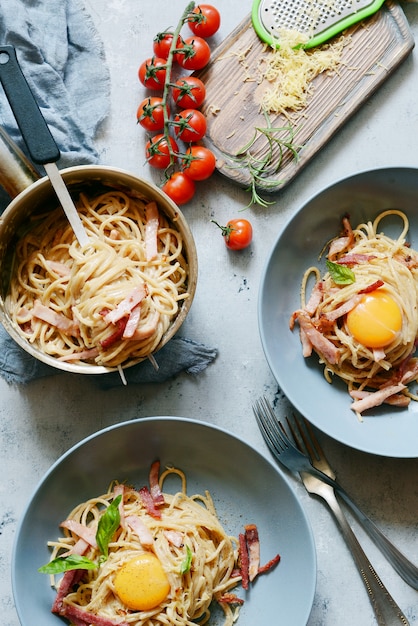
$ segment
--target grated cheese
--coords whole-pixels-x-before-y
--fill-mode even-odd
[[[267,112],[287,115],[291,112],[295,112],[305,108],[313,90],[312,82],[315,77],[324,72],[336,71],[341,63],[343,49],[347,42],[347,38],[342,36],[330,44],[326,44],[316,48],[307,50],[299,46],[306,41],[306,37],[295,31],[285,30],[280,32],[280,47],[271,51],[268,55],[264,56],[259,66],[262,81],[266,81],[271,84],[261,96],[260,108]]]

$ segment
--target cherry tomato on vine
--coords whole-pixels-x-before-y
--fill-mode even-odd
[[[204,180],[210,177],[215,170],[216,162],[216,158],[212,151],[204,146],[196,145],[192,145],[187,149],[183,158],[183,172],[190,178],[197,181]]]
[[[219,29],[221,20],[219,11],[214,6],[205,4],[200,4],[194,8],[191,14],[189,14],[188,21],[189,27],[194,34],[204,38],[213,36]]]
[[[220,226],[215,220],[211,220],[222,230],[222,234],[224,237],[226,246],[232,250],[240,250],[249,246],[252,240],[253,232],[251,223],[245,219],[240,218],[238,219],[233,219],[229,220],[226,226]]]
[[[192,76],[178,78],[172,91],[172,96],[175,103],[181,108],[198,109],[203,103],[206,96],[206,89],[204,83],[199,78]]]
[[[137,120],[140,125],[148,131],[152,132],[162,130],[164,127],[164,110],[162,97],[148,97],[142,101],[137,110]],[[170,111],[168,105],[166,105],[167,115],[170,116]]]
[[[201,140],[206,135],[207,124],[205,116],[199,111],[195,109],[182,109],[174,118],[174,130],[177,137],[186,143],[196,142]]]
[[[160,169],[165,169],[170,165],[171,159],[170,149],[166,139],[165,135],[161,133],[151,138],[147,143],[145,149],[146,159],[151,166]],[[172,152],[178,153],[178,146],[174,139],[171,137],[169,138]]]
[[[182,205],[185,204],[191,200],[195,193],[195,182],[192,180],[182,172],[174,172],[162,186],[162,190],[178,205]]]
[[[145,60],[140,66],[138,72],[139,79],[144,86],[150,89],[161,91],[163,90],[166,76],[166,68],[167,60],[156,56]]]
[[[158,57],[166,59],[168,58],[173,39],[173,33],[168,31],[164,31],[166,32],[161,32],[156,35],[153,41],[153,48],[154,54]],[[177,47],[180,48],[182,44],[182,39],[180,35],[177,40]]]
[[[184,39],[181,44],[179,52],[177,52],[175,57],[178,63],[182,68],[190,70],[198,70],[204,68],[209,62],[211,53],[210,46],[202,37],[195,36]]]

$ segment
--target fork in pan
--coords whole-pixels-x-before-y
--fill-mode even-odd
[[[312,467],[308,457],[297,449],[285,433],[281,424],[276,420],[272,408],[266,399],[261,399],[254,404],[253,409],[262,434],[276,459],[288,469],[299,473],[307,491],[323,498],[330,508],[352,553],[362,579],[365,585],[378,623],[382,626],[408,626],[409,622],[384,585],[364,552],[349,524],[336,498],[332,479]]]

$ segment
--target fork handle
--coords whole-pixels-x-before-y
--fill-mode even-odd
[[[335,489],[344,501],[350,508],[369,535],[399,575],[412,587],[418,590],[418,568],[403,554],[398,549],[380,530],[368,516],[363,512],[339,483],[316,468],[312,467],[313,471],[309,470],[310,473]]]
[[[396,571],[403,579],[408,584],[412,587],[418,590],[418,569],[380,530],[374,523],[353,501],[344,489],[337,483],[336,489],[338,494],[350,508],[369,535]]]
[[[364,552],[349,524],[339,504],[334,495],[330,492],[325,499],[332,511],[340,527],[344,537],[351,551],[369,595],[376,617],[378,624],[382,626],[408,626],[409,622],[384,585]]]

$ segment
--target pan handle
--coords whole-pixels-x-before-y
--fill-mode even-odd
[[[57,161],[60,157],[60,153],[23,73],[18,62],[14,46],[6,46],[0,46],[0,80],[32,160],[36,163],[43,164]]]

